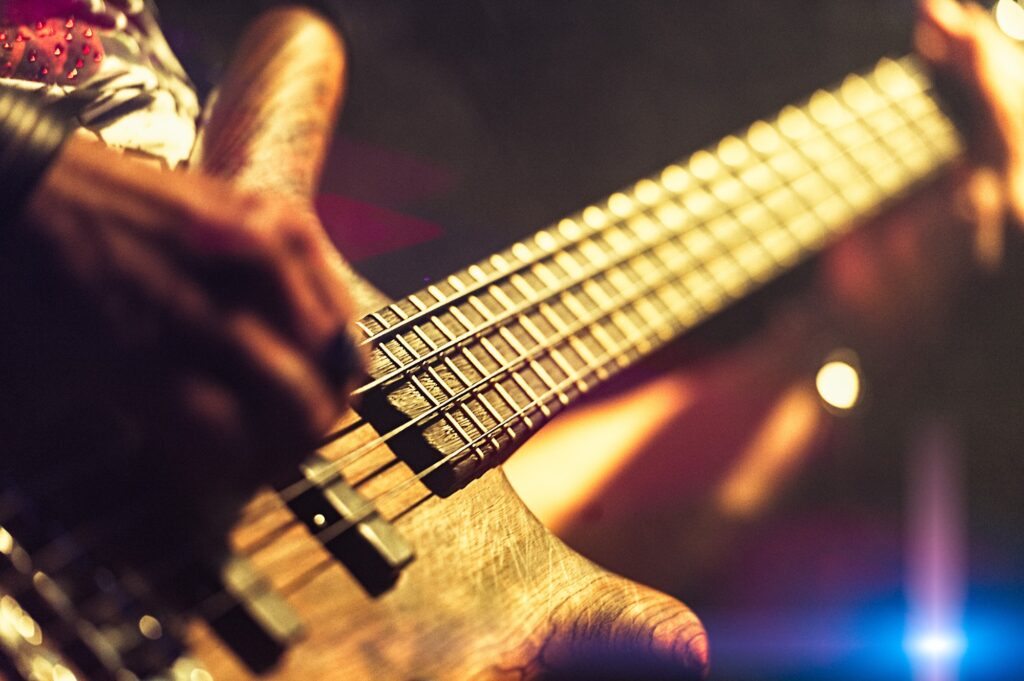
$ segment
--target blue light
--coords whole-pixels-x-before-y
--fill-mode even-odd
[[[909,636],[905,642],[905,648],[908,655],[919,660],[935,662],[940,661],[952,661],[961,659],[967,649],[967,641],[963,632],[935,630],[916,633]]]

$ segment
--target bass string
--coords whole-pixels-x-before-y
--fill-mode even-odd
[[[384,338],[396,335],[435,313],[452,307],[455,303],[529,268],[550,257],[550,253],[544,252],[533,258],[518,262],[516,266],[476,282],[452,297],[413,313],[393,326],[372,335],[361,341],[360,345],[375,345]],[[531,307],[536,302],[527,300],[521,305],[504,311],[486,325],[484,329],[470,330],[423,355],[418,357],[411,363],[396,368],[355,389],[352,395],[360,395],[410,373],[429,361],[453,348],[471,340],[487,327],[518,315]],[[933,88],[930,84],[922,89],[915,80],[915,87],[903,97],[893,97],[876,88],[878,95],[876,100],[882,106],[858,113],[847,107],[852,116],[845,123],[829,127],[817,125],[810,134],[798,141],[803,144],[829,137],[857,125],[866,126],[865,120],[882,112],[898,112],[908,100],[931,94]],[[623,226],[624,219],[610,221],[602,227],[581,234],[567,241],[562,247],[577,246],[585,240]],[[565,289],[574,286],[601,271],[596,269],[578,277],[569,279]],[[772,157],[764,156],[761,162],[768,166]],[[709,183],[705,182],[699,186],[705,190],[709,189]],[[663,203],[679,197],[670,195]],[[635,256],[635,252],[626,254],[626,258]],[[781,153],[788,154],[790,150],[784,149]],[[799,153],[798,145],[792,148]],[[733,208],[742,208],[742,203]]]
[[[478,394],[519,367],[542,356],[552,347],[582,330],[600,322],[622,305],[600,308],[598,314],[581,320],[526,352],[518,354],[481,379],[460,389],[438,404],[434,405],[389,431],[343,454],[312,476],[301,478],[277,493],[287,503],[315,486],[328,480],[331,476],[356,463],[407,430],[420,425],[459,404],[469,397]],[[664,239],[660,239],[599,270],[603,272],[633,258],[650,253],[660,246],[681,236],[682,232],[672,232]],[[755,196],[744,203],[728,206],[720,203],[719,209],[705,218],[706,223],[760,202],[760,198]],[[893,131],[888,130],[873,133],[870,139],[855,147],[847,147],[834,160],[849,157],[865,147],[880,142],[880,136]],[[808,166],[807,170],[798,175],[784,179],[791,183],[818,172],[818,168]],[[549,292],[546,300],[572,289],[575,283]],[[482,335],[500,326],[500,319],[477,331],[477,335]],[[624,300],[621,304],[628,304],[649,294],[653,287],[648,290],[640,290],[633,299]],[[338,438],[333,434],[328,440],[332,441]],[[841,193],[836,191],[830,198]],[[524,312],[520,311],[517,316],[521,317]]]
[[[336,522],[316,532],[317,539],[326,544],[355,525],[371,516],[380,502],[399,493],[437,471],[455,459],[478,447],[498,433],[521,419],[531,411],[539,408],[576,383],[611,367],[614,372],[618,355],[636,350],[639,345],[650,342],[650,335],[638,334],[626,347],[610,350],[595,363],[587,365],[523,406],[490,429],[420,472],[370,498],[353,514],[353,518]],[[652,290],[679,280],[669,277],[655,285]],[[407,512],[403,510],[387,520],[392,521]],[[899,161],[894,159],[886,165],[898,165]],[[829,198],[841,194],[834,191]],[[952,135],[946,141],[955,141]],[[423,499],[418,499],[415,504],[422,503]],[[933,142],[942,140],[932,138]]]

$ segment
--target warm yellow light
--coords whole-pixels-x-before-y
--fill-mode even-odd
[[[719,163],[713,154],[705,150],[701,150],[696,152],[691,156],[690,161],[689,168],[693,175],[702,180],[708,181],[715,176],[719,169]]]
[[[772,153],[778,148],[779,142],[779,137],[777,132],[773,126],[764,121],[757,121],[749,127],[748,140],[752,148],[764,155]]]
[[[684,190],[689,184],[689,175],[684,169],[677,165],[671,165],[664,169],[661,175],[661,179],[662,183],[669,191],[678,193]]]
[[[589,206],[583,210],[582,215],[583,221],[589,226],[595,229],[599,229],[603,227],[608,223],[608,219],[605,213],[599,208],[595,206]]]
[[[635,185],[634,192],[637,199],[643,203],[649,205],[654,204],[661,196],[661,189],[658,184],[649,179],[642,179]]]
[[[5,528],[0,528],[0,552],[6,555],[10,555],[14,548],[14,541],[12,536]]]
[[[608,200],[608,207],[611,212],[620,217],[627,217],[634,212],[634,208],[633,201],[626,195],[622,193],[614,193]]]
[[[141,634],[148,639],[153,640],[159,640],[163,635],[163,631],[162,626],[158,619],[150,615],[145,615],[138,621],[138,628]]]
[[[854,407],[859,399],[860,391],[860,375],[854,366],[842,360],[832,360],[823,365],[817,374],[816,385],[819,395],[824,402],[837,409],[848,410]]]
[[[999,0],[994,10],[996,22],[1003,32],[1015,40],[1024,41],[1024,7],[1015,0]]]

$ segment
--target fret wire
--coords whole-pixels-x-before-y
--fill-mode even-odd
[[[690,258],[690,272],[695,268],[706,270],[707,257],[702,257],[697,255],[688,243],[685,243],[684,240],[688,234],[701,232],[699,223],[693,229],[688,232],[680,233],[669,237],[666,241],[670,243],[674,241],[678,240],[678,247],[682,250],[687,253]],[[696,296],[691,296],[694,302],[706,312],[710,314],[713,310],[705,306],[704,302],[696,298]],[[655,215],[651,218],[661,223],[661,218]],[[719,286],[720,291],[723,295],[727,295],[726,291]]]
[[[418,415],[384,435],[377,438],[373,441],[356,449],[333,462],[324,473],[328,474],[341,469],[382,444],[392,437],[405,430],[425,421],[442,408],[450,406],[452,402],[470,393],[474,393],[483,386],[493,384],[496,388],[501,389],[498,377],[502,372],[507,372],[525,358],[518,358],[499,368],[498,372],[484,377],[473,386],[467,388],[445,405],[441,405]],[[590,375],[596,375],[600,378],[602,374],[607,375],[607,368],[586,359],[583,353],[576,352],[587,362],[588,370],[584,373],[578,370],[558,384],[568,386],[575,384],[585,391],[587,384],[585,378]],[[678,292],[677,285],[680,278],[677,274],[674,278],[668,278],[650,286],[647,292],[667,289],[674,294]],[[410,483],[416,479],[420,479],[450,460],[457,454],[452,454],[439,461],[413,479],[406,482]],[[285,500],[290,499],[289,494],[294,495],[307,488],[302,484],[307,481],[301,481],[280,493]],[[571,329],[562,333],[562,339],[556,339],[548,345],[553,346],[565,339],[571,343],[575,338],[576,330]],[[516,437],[513,429],[501,423],[487,432],[492,433],[497,429],[506,428],[512,438]],[[698,314],[687,323],[693,324],[702,320]],[[553,311],[547,303],[541,302],[541,310],[546,309]],[[515,411],[529,411],[528,405]],[[396,490],[393,489],[378,496],[391,493]],[[588,326],[594,321],[587,321]],[[586,326],[577,325],[582,329]],[[591,360],[597,360],[592,355]],[[683,313],[681,308],[678,314]],[[559,315],[555,314],[556,320]],[[588,349],[586,354],[590,354]]]
[[[424,477],[434,471],[468,451],[468,447],[476,443],[471,443],[445,456],[418,475],[418,477]],[[508,420],[518,419],[523,414],[536,407],[536,403],[522,406],[516,413],[509,416]],[[613,373],[616,369],[612,365],[615,360],[611,353],[602,358],[606,373],[610,366]],[[598,366],[589,365],[579,371],[588,374],[598,371]],[[630,340],[630,346],[635,349],[643,340],[640,336]],[[564,383],[577,378],[576,376],[565,379]],[[547,399],[547,394],[538,397],[538,399]],[[393,493],[394,489],[381,494]],[[480,436],[485,437],[486,434]]]
[[[465,453],[475,442],[467,445],[443,457],[413,478],[404,482],[373,499],[371,503],[375,503],[384,495],[397,493],[398,488],[409,484],[416,479],[421,479]],[[577,376],[567,377],[562,383],[568,385],[588,375],[595,374],[603,368],[606,375],[610,368],[612,372],[617,370],[613,365],[615,358],[610,353],[601,359],[601,365],[590,364],[577,372]],[[537,405],[528,405],[521,407],[518,411],[507,418],[506,422],[517,420],[521,418],[525,418],[525,414]],[[631,340],[631,347],[635,348],[641,338]],[[547,399],[547,394],[538,397],[538,399]]]
[[[586,353],[581,352],[577,349],[577,354],[579,354],[581,359],[583,359],[589,363],[587,364],[592,363],[585,358],[585,354],[589,355],[589,349],[586,349]],[[544,316],[547,316],[547,313],[542,309],[541,311]],[[585,382],[581,383],[581,387],[585,386],[587,384]],[[580,346],[585,348],[585,344],[580,343]],[[578,339],[574,339],[578,342],[579,342]],[[593,358],[592,354],[590,358]],[[557,312],[555,316],[557,317]],[[549,309],[551,308],[546,308]]]
[[[830,147],[835,150],[839,151],[838,157],[843,157],[844,149],[828,126],[820,122],[813,115],[808,117],[812,124],[818,129],[822,130],[825,136],[830,142]],[[855,213],[858,209],[847,197],[843,187],[839,186],[824,172],[819,172],[818,176],[822,178],[823,182],[834,190],[833,195],[838,197],[849,208]],[[823,224],[827,225],[830,221],[827,217],[821,215],[820,210],[816,210],[815,213],[821,220]],[[832,157],[837,157],[834,153]]]
[[[446,410],[442,412],[442,417],[456,434],[465,442],[467,446],[471,445],[474,440],[461,426],[453,414],[453,410]],[[418,376],[412,376],[409,381],[413,386],[424,398],[432,408],[436,408],[443,404],[440,400],[436,399],[424,385]]]
[[[520,324],[527,334],[531,336],[538,347],[545,343],[545,337],[543,333],[534,323],[528,314],[524,313],[518,315],[515,319]],[[521,276],[517,275],[510,279],[510,283],[524,299],[530,299],[536,292]],[[558,350],[553,350],[552,358],[563,372],[568,374],[570,370],[566,370],[562,365],[564,358]],[[526,294],[516,282],[516,277],[525,285],[530,288],[530,292]],[[559,399],[564,402],[566,397],[562,394]],[[543,371],[546,377],[547,371],[541,367],[541,371]],[[540,375],[540,372],[535,367],[534,371]]]
[[[466,286],[454,274],[447,279],[451,282],[459,282],[453,285],[457,294],[446,299],[443,304],[429,308],[422,312],[431,312],[445,305],[451,305],[456,300],[464,297],[486,286],[497,282],[515,273],[520,272],[534,264],[548,257],[551,253],[543,252],[531,253],[533,259],[529,260],[516,257],[517,262],[515,266],[503,271],[497,269],[495,276],[487,276],[482,280],[477,280],[473,286]],[[383,330],[362,340],[361,343],[366,344],[374,343],[384,336],[396,332],[401,328],[400,324],[392,326],[383,323]],[[583,234],[573,239],[567,239],[565,245],[575,245],[587,235]],[[403,325],[410,320],[402,320]],[[414,319],[416,314],[409,318]],[[616,223],[611,222],[609,226]]]
[[[915,171],[904,164],[901,152],[897,154],[886,139],[892,132],[887,131],[881,134],[865,117],[861,122],[861,126],[868,132],[879,145],[888,150],[893,158],[913,175]],[[902,102],[908,99],[919,99],[928,97],[928,88],[918,88],[910,96],[896,99],[886,96],[875,88],[881,99],[889,105],[886,110],[899,112],[900,107]],[[854,167],[866,180],[884,192],[885,188],[880,185],[866,167],[856,157],[852,157]],[[902,116],[904,123],[903,129],[910,130],[913,122]],[[849,102],[840,101],[840,105],[852,112]],[[865,80],[872,88],[871,77]],[[919,138],[914,141],[920,144],[924,140]],[[853,205],[854,211],[858,208]]]
[[[356,390],[354,394],[359,394],[398,377],[406,373],[417,365],[432,358],[437,353],[429,353],[416,362],[406,366],[399,363],[400,368],[376,379]],[[550,270],[542,260],[537,260],[533,265],[532,270],[540,272],[546,272],[550,275]],[[487,323],[493,323],[497,321],[501,321],[509,315],[506,313],[495,317],[489,313],[482,315]],[[483,329],[477,329],[471,333],[469,332],[455,343],[469,341],[478,334]],[[527,300],[526,304],[517,307],[517,309],[508,312],[518,312],[527,309],[536,303]],[[450,343],[439,348],[439,351],[446,351],[454,343]],[[629,254],[619,258],[620,262],[634,254]],[[476,297],[471,295],[467,299],[472,303],[472,299]],[[575,282],[571,282],[568,286],[572,286]],[[458,280],[454,276],[450,279]],[[452,309],[457,309],[453,304]],[[482,271],[478,266],[476,269]],[[667,238],[672,238],[672,235]],[[555,279],[557,284],[557,277]],[[642,250],[637,252],[643,252]]]
[[[501,419],[500,415],[490,402],[485,392],[482,390],[469,398],[475,397],[497,424]],[[461,353],[479,375],[483,378],[487,376],[489,372],[478,361],[468,348],[462,346]],[[463,384],[464,389],[470,387],[472,383],[457,366],[451,358],[446,356],[444,361]],[[451,333],[445,326],[438,326],[445,335],[451,337]],[[481,430],[485,429],[484,424],[480,423]],[[474,421],[478,420],[474,415]],[[453,399],[457,396],[453,394]],[[497,446],[497,440],[494,445]]]
[[[511,366],[516,366],[517,362],[509,362],[486,336],[481,338],[479,344],[497,363],[499,368],[489,377],[495,379],[491,382],[494,390],[499,395],[509,408],[515,411],[518,407],[518,403],[505,387],[500,383],[513,373],[515,369],[507,368]],[[515,439],[516,434],[510,431],[509,435]]]
[[[386,345],[382,344],[377,346],[381,351],[384,355],[386,359],[397,367],[401,367],[405,366],[393,352]]]
[[[526,348],[506,326],[499,331],[512,348],[515,351],[521,355],[529,355],[532,350]],[[530,359],[527,365],[540,380],[543,383],[551,387],[550,380],[546,372],[536,359]],[[543,343],[537,339],[535,348],[542,348]],[[564,395],[559,395],[559,401],[563,401]],[[527,392],[532,394],[532,388]]]
[[[901,117],[906,125],[905,129],[915,134],[916,139],[925,146],[929,148],[937,156],[941,156],[933,143],[931,135],[925,134],[920,125],[921,120],[933,120],[934,116],[920,117],[911,116],[904,110],[906,105],[906,99],[900,99],[893,107],[897,115]],[[880,87],[876,78],[868,79],[868,83],[878,91],[881,96],[886,99],[893,99],[885,93],[880,91]],[[897,155],[903,165],[912,171],[906,164],[901,155]],[[928,114],[937,113],[941,116],[942,114],[938,107],[933,107],[935,111]],[[916,101],[919,98],[912,98]]]
[[[461,413],[470,420],[474,427],[481,433],[485,432],[488,428],[479,419],[472,408],[470,399],[460,402],[461,409]],[[452,399],[456,393],[446,382],[442,380],[438,373],[432,366],[427,369],[429,375],[440,385],[442,389],[448,396],[446,401]],[[450,425],[456,428],[460,435],[467,434],[463,428],[457,423],[457,419],[451,415],[455,409],[448,411],[449,418],[447,419]],[[446,357],[446,366],[459,377],[462,374],[455,368],[450,359]],[[493,447],[499,447],[499,442],[491,437]],[[463,378],[459,378],[465,388],[469,383]]]
[[[492,373],[460,393],[455,399],[461,399],[471,391],[475,391],[485,384],[496,382],[499,378],[515,368],[521,363],[529,359],[528,357],[517,357],[511,360],[503,360],[506,362],[497,371]],[[562,336],[549,341],[549,345],[554,345],[582,330],[594,325],[611,311],[606,310],[590,319],[575,325],[576,328],[569,328],[558,335]],[[647,290],[641,292],[633,299],[639,299],[650,292],[665,286],[670,286],[678,283],[680,276],[679,272],[650,285]],[[411,422],[421,422],[433,414],[425,412],[415,417]],[[594,364],[598,357],[592,356],[587,362],[588,366],[592,365],[596,366],[595,371],[601,371],[600,366]],[[626,304],[631,301],[617,301],[617,305]],[[510,404],[510,408],[521,409],[518,405]],[[615,351],[610,349],[609,354]],[[439,405],[443,407],[447,405]]]
[[[759,232],[755,231],[753,221],[741,214],[740,209],[732,210],[733,217],[735,221],[747,235],[747,239],[729,251],[733,254],[737,265],[753,278],[760,280],[784,264],[762,241]],[[761,261],[766,265],[759,271],[753,271],[744,262],[740,254],[745,249],[756,249],[765,260]],[[753,200],[747,204],[747,208],[759,209],[770,219],[779,224],[768,208],[757,194],[752,192]],[[726,170],[739,182],[746,184],[731,170]],[[756,151],[750,149],[749,154],[756,159]],[[741,141],[738,143],[747,144]]]

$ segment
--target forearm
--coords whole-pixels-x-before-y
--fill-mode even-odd
[[[344,88],[345,56],[341,40],[333,24],[321,14],[301,7],[287,6],[269,10],[252,23],[240,41],[212,108],[193,159],[193,167],[205,174],[217,176],[247,189],[270,190],[310,200],[315,193]]]

